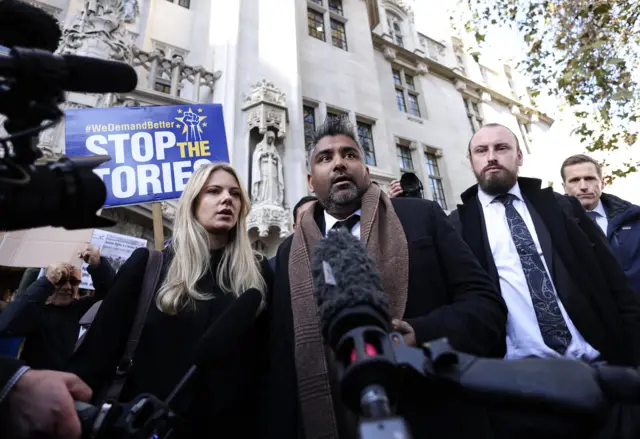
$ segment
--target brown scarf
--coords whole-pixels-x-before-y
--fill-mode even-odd
[[[332,357],[331,353],[326,353],[319,323],[316,303],[313,294],[310,266],[312,250],[323,236],[314,219],[313,210],[322,208],[317,203],[304,213],[300,224],[293,238],[289,261],[289,273],[295,340],[295,356],[299,397],[306,439],[339,439],[336,412],[343,410],[341,404],[333,399],[330,378],[332,366],[327,359]],[[360,228],[360,239],[376,262],[385,292],[388,296],[390,313],[393,318],[402,318],[405,310],[408,286],[408,246],[402,225],[396,214],[389,198],[377,185],[372,183],[362,198]]]

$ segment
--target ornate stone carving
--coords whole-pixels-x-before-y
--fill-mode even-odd
[[[409,3],[407,0],[384,0],[383,4],[386,5],[394,6],[399,9],[406,14],[410,14],[411,10]]]
[[[257,146],[253,154],[252,164],[251,191],[252,205],[265,204],[270,204],[282,207],[284,199],[284,182],[282,161],[275,145],[275,134],[271,131],[266,132],[263,139]]]
[[[467,90],[467,86],[465,82],[461,80],[456,80],[455,83],[455,87],[457,91],[463,92]]]
[[[395,61],[397,56],[395,50],[389,47],[384,47],[383,50],[383,55],[386,60],[390,62],[391,62]]]
[[[514,115],[519,115],[521,114],[521,110],[520,107],[514,104],[510,108],[510,112]]]
[[[269,232],[271,227],[279,229],[278,233],[280,238],[284,238],[288,236],[289,232],[289,210],[281,207],[265,205],[258,205],[256,206],[252,206],[251,211],[247,219],[247,224],[248,230],[256,229],[260,238],[264,238],[269,236]]]
[[[482,92],[480,97],[481,101],[487,103],[492,101],[492,98],[490,94],[486,92]]]
[[[138,0],[124,0],[124,7],[123,20],[127,23],[131,23],[135,21],[139,13],[139,7]]]
[[[417,65],[416,70],[419,75],[425,75],[429,73],[429,70],[427,65],[423,63],[419,62]]]
[[[249,131],[254,128],[257,128],[261,134],[265,134],[269,128],[275,129],[279,138],[283,138],[286,134],[287,115],[286,100],[286,95],[271,82],[264,79],[259,82],[251,85],[251,90],[243,99],[243,111],[247,111],[247,122]]]
[[[163,215],[163,217],[171,221],[173,221],[175,217],[176,211],[176,206],[173,204],[169,202],[161,202],[161,208]]]
[[[132,36],[127,30],[124,23],[125,17],[125,0],[85,0],[83,9],[75,16],[71,25],[63,30],[62,41],[58,51],[63,54],[76,54],[123,61],[129,60],[131,54]]]
[[[534,112],[534,113],[531,114],[530,119],[532,123],[537,123],[539,122],[539,118],[538,114]]]

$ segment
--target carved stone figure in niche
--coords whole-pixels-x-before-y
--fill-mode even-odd
[[[282,162],[275,145],[275,134],[271,131],[267,131],[262,140],[257,146],[253,154],[252,165],[252,202],[258,204],[263,203],[274,204],[282,206],[284,195],[284,183]]]

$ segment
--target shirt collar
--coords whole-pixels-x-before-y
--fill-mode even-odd
[[[592,211],[601,216],[606,218],[606,212],[603,205],[601,200],[600,199],[597,205]]]
[[[324,213],[325,225],[325,230],[328,231],[332,229],[335,224],[339,221],[345,221],[343,220],[339,220],[329,214],[328,214],[325,209]],[[355,215],[357,215],[361,216],[361,209],[358,209],[347,218],[345,218],[345,220]]]
[[[483,207],[488,207],[495,199],[499,195],[490,195],[485,192],[478,186],[478,198]],[[520,200],[523,201],[522,194],[517,181],[516,184],[507,192],[514,195]]]

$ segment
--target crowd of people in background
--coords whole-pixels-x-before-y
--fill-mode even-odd
[[[516,135],[501,124],[487,124],[475,133],[466,146],[477,183],[461,194],[461,203],[448,216],[435,201],[405,196],[400,180],[392,182],[387,193],[372,182],[357,135],[346,120],[330,120],[317,128],[310,146],[308,185],[313,196],[302,197],[293,210],[293,231],[270,260],[252,249],[246,223],[251,201],[236,171],[228,164],[201,166],[190,178],[179,201],[171,241],[161,253],[138,248],[116,273],[95,247],[81,251],[93,280],[95,295],[77,298],[80,275],[76,267],[57,263],[0,311],[0,337],[25,337],[20,359],[0,359],[0,436],[27,437],[45,433],[54,437],[79,438],[80,425],[73,411],[73,399],[99,403],[109,399],[128,401],[143,392],[165,399],[193,363],[200,338],[236,299],[253,287],[263,296],[253,330],[218,364],[197,374],[198,383],[173,401],[183,420],[174,437],[232,437],[288,439],[356,438],[358,418],[342,404],[333,356],[323,341],[312,291],[310,256],[316,244],[334,230],[346,231],[360,240],[375,261],[388,300],[392,327],[413,347],[445,336],[457,351],[508,361],[525,358],[563,358],[592,365],[640,367],[640,207],[605,193],[601,165],[586,155],[569,156],[560,169],[566,196],[542,187],[540,180],[518,176],[524,158]],[[580,417],[496,407],[432,386],[403,383],[395,411],[406,419],[414,438],[640,438],[640,410],[633,405],[615,404],[598,417]]]

